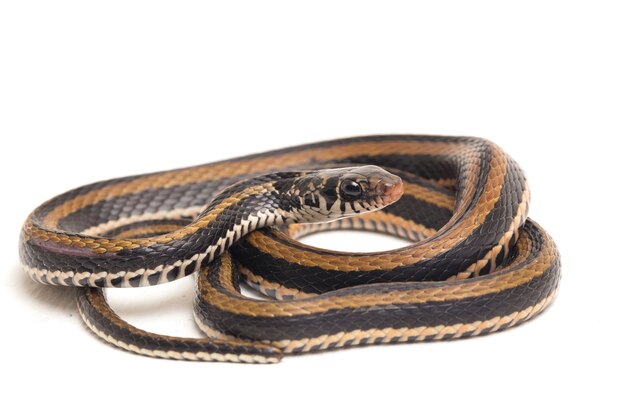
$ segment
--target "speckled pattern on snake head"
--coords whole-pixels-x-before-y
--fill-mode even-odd
[[[285,205],[295,209],[295,215],[302,221],[312,222],[340,218],[357,214],[381,209],[397,201],[403,195],[403,184],[401,178],[386,171],[380,167],[368,165],[368,166],[353,167],[319,170],[302,173],[283,194],[283,201]]]

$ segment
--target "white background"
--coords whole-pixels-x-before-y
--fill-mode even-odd
[[[371,415],[543,415],[569,412],[624,416],[624,224],[624,156],[620,146],[625,138],[625,15],[618,2],[523,2],[514,7],[498,2],[305,2],[23,1],[2,1],[0,8],[0,138],[2,145],[1,261],[0,274],[2,415],[39,413],[73,415],[163,415]],[[564,264],[561,291],[552,307],[531,323],[496,335],[457,342],[367,348],[284,359],[278,366],[261,366],[176,362],[139,357],[110,347],[88,333],[77,316],[71,289],[42,287],[26,279],[19,268],[17,250],[18,231],[29,211],[51,196],[91,181],[191,165],[322,139],[373,133],[428,133],[484,136],[498,143],[525,168],[533,191],[531,215],[553,235],[561,250]],[[122,316],[147,328],[179,335],[198,335],[191,321],[191,280],[158,288],[108,293]],[[338,237],[320,236],[315,243],[349,250],[364,238],[343,234]],[[374,237],[359,248],[369,250],[399,243]]]

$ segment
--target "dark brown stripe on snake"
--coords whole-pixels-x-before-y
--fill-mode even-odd
[[[177,229],[189,225],[193,220],[193,218],[183,218],[179,219],[166,219],[154,220],[138,221],[131,224],[119,226],[107,232],[108,236],[123,240],[124,237],[130,237],[137,236],[136,230],[140,228],[148,231],[153,228],[168,228]],[[168,233],[168,231],[156,234]]]

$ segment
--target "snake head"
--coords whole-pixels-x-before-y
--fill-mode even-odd
[[[353,167],[317,170],[307,172],[295,180],[286,194],[290,204],[294,207],[295,221],[310,222],[319,222],[351,216],[357,214],[378,210],[397,201],[403,195],[403,184],[401,178],[392,174],[377,166],[360,166]]]

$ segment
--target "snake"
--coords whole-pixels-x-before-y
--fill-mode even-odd
[[[530,195],[527,178],[518,164],[491,140],[474,137],[423,135],[370,135],[311,143],[192,167],[113,179],[82,186],[46,201],[29,215],[20,232],[19,256],[26,275],[42,284],[76,287],[78,311],[86,326],[102,339],[122,349],[145,356],[183,360],[252,363],[276,363],[286,356],[359,346],[452,340],[494,333],[524,322],[540,314],[555,298],[561,276],[560,254],[552,238],[535,222],[528,218]],[[145,331],[126,322],[109,306],[104,289],[142,287],[167,283],[191,275],[196,282],[192,317],[207,337],[197,338],[167,336]],[[408,241],[405,247],[379,252],[332,251],[300,243],[303,235],[339,229],[362,230],[388,234]],[[256,290],[259,296],[246,295],[242,289]]]

